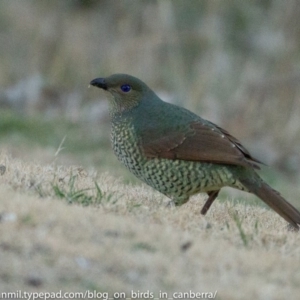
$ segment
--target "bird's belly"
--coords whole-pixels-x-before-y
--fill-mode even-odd
[[[243,187],[236,179],[233,169],[236,168],[226,165],[220,165],[209,163],[178,160],[172,160],[155,158],[147,161],[142,168],[142,180],[157,190],[171,198],[186,198],[197,193],[218,190],[225,186],[231,186],[239,189],[243,189]]]

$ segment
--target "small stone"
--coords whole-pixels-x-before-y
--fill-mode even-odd
[[[42,285],[43,283],[42,279],[40,277],[33,275],[29,275],[31,276],[27,277],[25,281],[26,281],[26,284],[31,286],[38,287]]]
[[[190,241],[183,243],[180,248],[181,248],[181,249],[183,252],[187,250],[192,246],[192,242]]]

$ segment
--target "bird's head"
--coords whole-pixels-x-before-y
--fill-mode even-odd
[[[151,90],[147,85],[137,78],[126,74],[115,74],[105,78],[99,78],[93,79],[90,83],[90,85],[98,87],[109,93],[110,109],[112,114],[121,113],[129,110],[139,105],[139,104]]]

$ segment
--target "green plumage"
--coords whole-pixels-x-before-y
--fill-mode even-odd
[[[119,160],[137,177],[155,189],[172,199],[176,205],[180,205],[188,201],[190,196],[200,192],[205,192],[213,190],[218,190],[222,187],[227,186],[233,187],[238,189],[245,190],[245,188],[239,181],[235,179],[239,173],[245,173],[246,169],[239,166],[232,166],[202,162],[179,160],[173,160],[161,158],[147,158],[140,147],[140,122],[130,115],[123,118],[117,117],[112,119],[112,126],[111,139],[114,151]],[[162,126],[164,121],[162,119]]]
[[[114,151],[119,160],[137,177],[155,189],[172,199],[176,205],[181,205],[188,201],[190,196],[200,192],[206,192],[209,197],[201,211],[202,215],[206,213],[222,187],[227,186],[253,193],[259,197],[298,230],[300,222],[300,212],[290,204],[260,178],[254,169],[259,169],[260,162],[252,156],[242,144],[225,130],[212,123],[181,107],[164,102],[144,83],[137,78],[124,74],[116,74],[106,78],[97,78],[91,81],[91,85],[96,86],[108,92],[112,127],[111,138]]]

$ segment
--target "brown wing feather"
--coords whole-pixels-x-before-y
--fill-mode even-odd
[[[238,140],[232,136],[225,130],[212,123],[193,122],[188,126],[178,131],[169,131],[166,135],[165,131],[162,137],[157,137],[157,131],[144,133],[148,137],[146,141],[142,139],[141,146],[146,156],[150,158],[158,157],[159,158],[174,159],[209,162],[224,164],[229,164],[245,166],[252,166],[259,169],[258,163],[262,163],[250,155],[246,148],[244,148]]]

